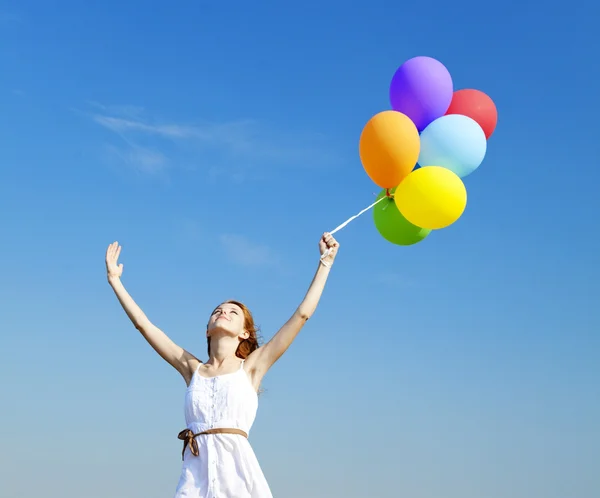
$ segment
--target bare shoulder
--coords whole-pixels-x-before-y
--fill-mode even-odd
[[[249,374],[256,370],[259,363],[260,347],[250,353],[244,361],[243,367],[245,371]]]
[[[261,363],[259,360],[260,354],[259,352],[261,348],[258,348],[249,355],[244,362],[243,367],[251,382],[253,386],[257,391],[260,387],[263,378],[266,373],[266,369],[261,368]]]
[[[194,374],[199,365],[203,363],[203,362],[190,353],[185,351],[183,361],[181,362],[181,366],[180,373],[184,379],[187,385],[189,385]]]

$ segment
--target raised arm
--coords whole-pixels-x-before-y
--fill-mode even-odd
[[[187,383],[190,379],[193,371],[198,361],[195,357],[176,344],[160,329],[152,323],[126,290],[121,280],[123,269],[123,264],[118,264],[118,258],[122,248],[115,242],[108,247],[106,254],[106,265],[108,281],[124,310],[136,328],[159,355],[181,373]]]
[[[283,354],[289,347],[307,321],[311,318],[317,307],[339,247],[338,243],[331,234],[325,233],[319,241],[319,246],[321,258],[316,272],[304,298],[290,319],[284,324],[268,343],[252,352],[246,362],[246,368],[250,372],[254,385],[258,386],[263,377],[269,369]]]

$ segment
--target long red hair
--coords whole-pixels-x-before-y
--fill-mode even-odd
[[[237,305],[242,310],[244,317],[244,329],[249,333],[249,337],[241,341],[240,342],[236,351],[236,356],[242,359],[246,359],[252,352],[260,347],[259,342],[259,327],[255,324],[253,316],[247,306],[240,302],[235,300],[229,300],[224,303]],[[207,339],[207,351],[210,358],[210,336]]]

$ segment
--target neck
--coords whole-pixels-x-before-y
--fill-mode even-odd
[[[214,365],[216,368],[223,364],[232,360],[238,360],[235,354],[240,341],[236,338],[220,337],[222,338],[212,337],[210,347],[210,357],[207,363]]]

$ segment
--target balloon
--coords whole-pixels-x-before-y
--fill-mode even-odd
[[[466,207],[467,197],[466,189],[461,179],[454,173],[448,169],[438,166],[424,166],[412,172],[399,184],[395,192],[394,200],[399,210],[408,221],[418,226],[431,229],[439,229],[447,227],[459,219]]]
[[[420,141],[418,132],[414,124],[406,115],[392,110],[379,112],[368,121],[361,133],[359,147],[359,152],[363,168],[374,183],[383,188],[392,188],[399,184],[402,179],[412,171],[418,158],[420,147]]]
[[[471,89],[462,89],[455,92],[450,105],[446,113],[447,115],[454,114],[458,114],[467,116],[473,119],[480,125],[484,132],[487,140],[491,136],[495,129],[498,117],[496,107],[492,99],[487,95],[479,90]]]
[[[376,228],[382,237],[388,241],[395,244],[405,246],[411,245],[419,242],[428,236],[431,230],[422,228],[414,225],[407,220],[399,211],[393,199],[389,198],[377,203],[373,209],[373,217]],[[377,199],[378,200],[386,195],[386,190],[382,190]],[[395,189],[391,189],[391,193],[394,193]]]
[[[418,130],[422,131],[428,124],[445,114],[451,102],[453,94],[453,84],[451,76],[447,69],[441,62],[429,57],[419,56],[408,60],[399,67],[392,78],[389,92],[391,105],[394,110],[404,113],[414,122]]]
[[[469,117],[461,115],[447,115],[434,120],[421,134],[421,144],[418,162],[422,165],[434,165],[444,167],[452,171],[462,178],[468,175],[478,168],[485,156],[487,148],[487,143],[485,135],[478,123]]]

